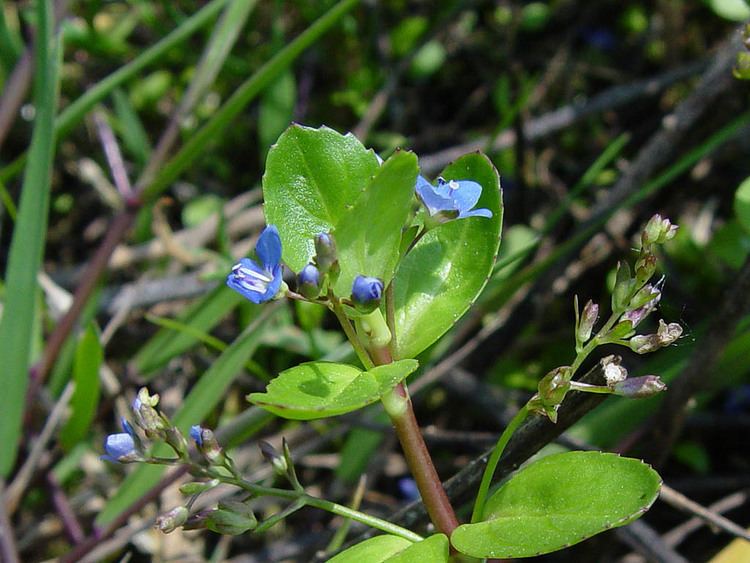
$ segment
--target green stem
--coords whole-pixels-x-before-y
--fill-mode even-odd
[[[489,459],[482,478],[472,514],[471,522],[473,523],[481,520],[484,514],[484,510],[491,483],[498,464],[505,448],[513,434],[520,425],[527,417],[529,413],[528,405],[524,405],[516,414],[506,427],[499,439]]]
[[[259,496],[272,496],[292,500],[305,506],[311,506],[361,523],[384,532],[401,537],[409,541],[416,542],[424,540],[422,536],[387,521],[327,500],[312,496],[306,493],[257,485],[244,480],[218,475],[213,475],[225,483],[230,484]]]
[[[372,369],[375,365],[368,354],[359,338],[355,332],[353,326],[344,312],[339,300],[331,294],[330,299],[331,308],[334,314],[337,318],[353,348],[363,365],[367,370]]]

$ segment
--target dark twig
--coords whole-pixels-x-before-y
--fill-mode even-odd
[[[0,100],[0,149],[8,134],[28,92],[32,80],[34,63],[33,58],[33,51],[31,47],[27,47],[20,56],[13,71],[4,86],[2,96]],[[54,14],[57,29],[63,17],[67,4],[67,0],[56,0],[54,7]]]
[[[84,540],[85,534],[67,497],[53,471],[47,472],[47,482],[51,489],[52,493],[52,501],[59,515],[66,532],[69,538],[73,543],[78,544]]]
[[[730,520],[719,514],[699,504],[668,486],[664,485],[660,493],[660,499],[670,505],[680,510],[691,514],[702,520],[708,524],[735,536],[750,541],[750,534],[746,530]]]
[[[615,533],[622,541],[645,557],[649,561],[657,561],[660,563],[689,563],[689,561],[677,553],[663,541],[657,532],[646,523],[641,520],[638,520],[626,526],[615,530]]]
[[[3,562],[10,563],[19,563],[18,553],[13,534],[13,529],[6,511],[5,486],[4,480],[0,479],[0,558]]]
[[[675,547],[684,541],[688,535],[706,525],[709,522],[704,518],[698,516],[694,516],[663,535],[664,542],[671,547]],[[748,500],[748,491],[739,491],[731,494],[708,506],[707,509],[711,514],[720,514],[727,512],[745,504]]]
[[[527,141],[534,141],[559,131],[591,115],[616,108],[643,97],[657,94],[672,84],[702,71],[707,66],[707,61],[699,61],[665,72],[654,77],[622,86],[615,86],[593,97],[587,101],[573,103],[528,121],[523,128]],[[490,138],[484,135],[474,141],[451,147],[420,158],[420,165],[423,172],[427,174],[437,172],[450,162],[469,152],[486,149]],[[515,131],[511,127],[497,135],[491,149],[497,151],[513,146],[516,141]]]
[[[121,152],[113,131],[106,119],[100,112],[94,112],[94,120],[98,134],[110,168],[115,185],[123,200],[127,202],[133,200],[135,195],[132,188]]]
[[[653,438],[644,440],[646,446],[645,457],[660,465],[666,458],[684,423],[689,399],[707,386],[713,379],[707,376],[733,335],[738,323],[750,310],[750,258],[748,258],[737,275],[733,277],[732,285],[728,288],[715,316],[712,320],[704,338],[695,348],[689,364],[676,380],[670,383],[670,387],[653,422],[649,424]]]

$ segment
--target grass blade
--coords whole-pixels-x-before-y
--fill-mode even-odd
[[[4,367],[3,391],[0,395],[0,409],[4,420],[0,426],[0,475],[7,477],[12,469],[16,458],[26,393],[36,304],[36,278],[42,259],[46,233],[54,142],[52,132],[58,95],[59,47],[54,43],[52,6],[48,0],[38,0],[36,4],[37,38],[35,89],[36,116],[32,137],[29,160],[25,173],[16,223],[11,244],[6,275],[6,297],[3,316],[0,322],[0,355]]]
[[[332,8],[265,64],[238,88],[235,92],[204,126],[194,134],[182,148],[164,167],[144,192],[144,200],[148,201],[159,195],[166,188],[205,151],[205,147],[221,133],[251,101],[283,73],[297,57],[329,30],[341,17],[357,4],[359,0],[342,0]]]

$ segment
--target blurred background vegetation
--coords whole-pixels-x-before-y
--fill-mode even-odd
[[[458,472],[492,444],[503,424],[548,370],[573,358],[573,295],[607,304],[606,289],[618,260],[630,256],[638,228],[657,211],[682,227],[660,262],[666,279],[660,315],[686,327],[678,344],[647,359],[625,355],[631,375],[659,374],[671,383],[667,397],[638,402],[610,399],[569,430],[561,446],[595,446],[645,458],[657,465],[669,485],[704,505],[716,504],[742,527],[748,524],[750,376],[750,119],[747,84],[731,74],[750,7],[744,0],[573,1],[262,1],[24,1],[0,4],[0,268],[2,280],[0,439],[2,557],[25,561],[62,560],[307,561],[327,546],[340,521],[307,509],[260,537],[223,538],[202,532],[161,534],[151,528],[155,515],[178,504],[180,475],[151,467],[113,466],[99,460],[102,437],[114,430],[140,385],[148,384],[183,429],[201,421],[218,431],[248,475],[271,479],[253,441],[289,439],[305,484],[331,499],[347,503],[361,475],[367,475],[361,509],[386,517],[412,499],[407,472],[391,432],[376,408],[357,416],[301,424],[276,420],[243,400],[281,370],[304,360],[354,358],[323,311],[285,303],[258,308],[229,293],[220,282],[235,259],[248,253],[263,225],[260,186],[267,149],[291,121],[352,132],[384,157],[401,146],[419,154],[423,174],[434,178],[451,159],[473,150],[487,151],[500,172],[506,205],[501,254],[487,291],[460,325],[420,358],[422,368],[412,385],[419,418],[444,480]],[[683,505],[658,503],[636,529],[609,533],[543,560],[581,561],[634,560],[705,561],[730,545],[733,536],[695,523]],[[270,513],[279,508],[268,500],[259,511]]]

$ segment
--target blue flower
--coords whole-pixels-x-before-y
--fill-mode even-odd
[[[271,300],[279,291],[282,281],[282,268],[280,263],[282,251],[281,242],[278,231],[274,225],[268,225],[261,234],[256,245],[256,253],[262,265],[248,258],[244,258],[234,265],[226,281],[227,285],[254,303],[258,304]]]
[[[373,277],[368,277],[359,275],[354,280],[352,288],[352,298],[355,303],[366,305],[380,300],[384,287],[383,283],[379,278]]]
[[[488,209],[483,208],[477,209],[472,209],[477,203],[481,195],[482,189],[481,184],[468,180],[454,180],[446,181],[442,178],[438,178],[436,187],[429,183],[421,174],[417,179],[415,190],[419,198],[425,206],[431,217],[442,213],[457,214],[456,218],[464,218],[476,216],[488,218],[492,218],[492,212]]]
[[[101,459],[116,463],[125,463],[139,460],[139,455],[136,449],[135,434],[131,425],[123,418],[121,421],[124,432],[122,433],[111,434],[106,437],[104,443],[104,448],[106,455],[101,456]]]
[[[189,434],[199,448],[203,445],[203,429],[199,424],[191,426]]]

